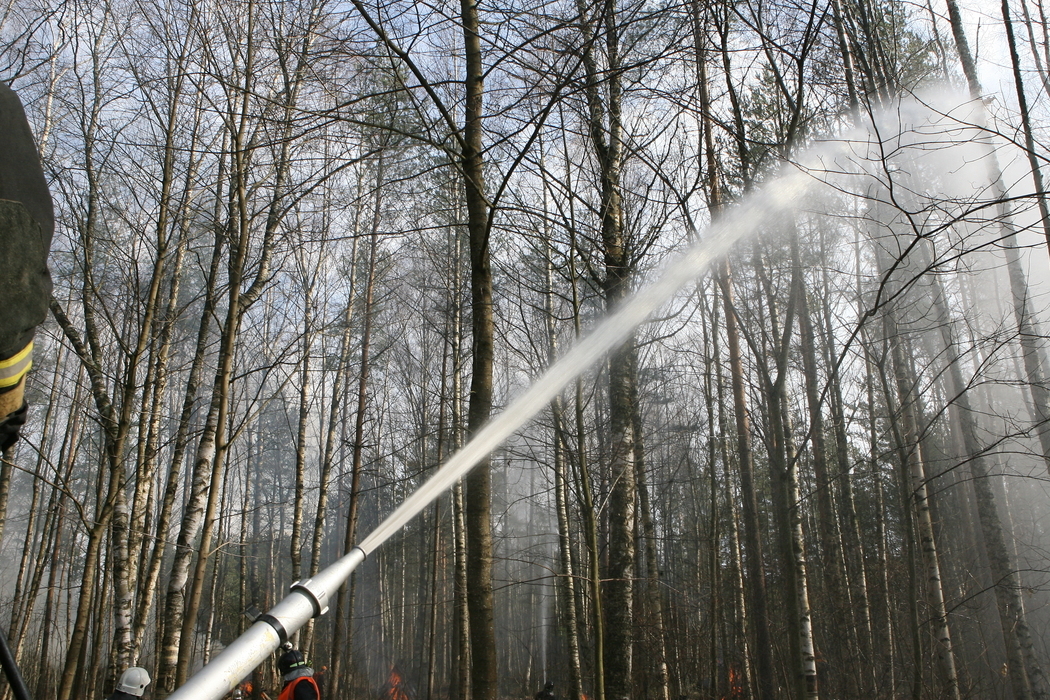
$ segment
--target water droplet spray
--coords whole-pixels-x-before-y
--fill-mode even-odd
[[[799,208],[828,171],[823,164],[833,162],[848,141],[827,141],[807,152],[800,164],[784,164],[785,173],[767,183],[712,225],[697,243],[673,260],[654,282],[623,303],[478,432],[428,480],[352,550],[311,579],[294,584],[288,596],[268,612],[260,616],[255,624],[168,698],[172,700],[218,700],[271,655],[276,648],[310,619],[327,611],[329,599],[367,556],[455,483],[488,454],[550,404],[551,400],[578,376],[627,339],[638,326],[688,284],[708,272],[712,264],[742,240],[776,224],[780,218]]]

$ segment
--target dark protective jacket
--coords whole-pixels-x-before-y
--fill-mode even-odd
[[[25,348],[32,339],[34,329],[45,319],[52,290],[51,281],[47,267],[47,255],[54,229],[54,209],[35,144],[20,100],[12,89],[0,80],[0,362],[13,357]]]
[[[126,692],[117,690],[111,695],[106,700],[143,700],[140,698],[132,695]]]
[[[320,700],[320,691],[314,679],[310,676],[304,676],[295,679],[287,683],[284,687],[278,699],[279,700]]]

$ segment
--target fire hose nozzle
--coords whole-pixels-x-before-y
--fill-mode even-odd
[[[302,581],[297,581],[291,585],[290,590],[299,592],[308,598],[312,603],[314,607],[314,617],[318,617],[327,613],[329,609],[329,598],[328,591],[324,588],[319,586],[315,583],[313,578]]]
[[[355,546],[342,557],[310,579],[293,584],[289,595],[268,612],[260,615],[249,629],[231,643],[170,696],[167,700],[219,700],[234,688],[310,619],[324,613],[328,608],[328,592],[336,590],[345,583],[355,569],[366,557],[366,551],[359,546]]]

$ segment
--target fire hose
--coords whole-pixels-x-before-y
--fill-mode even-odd
[[[21,673],[14,655],[11,650],[4,634],[0,631],[0,664],[6,677],[13,696],[17,700],[31,700],[31,697],[22,677]]]

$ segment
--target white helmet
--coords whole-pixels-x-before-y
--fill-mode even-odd
[[[138,667],[129,667],[121,676],[115,690],[124,692],[140,698],[143,694],[147,685],[151,682],[148,672],[144,668]]]

